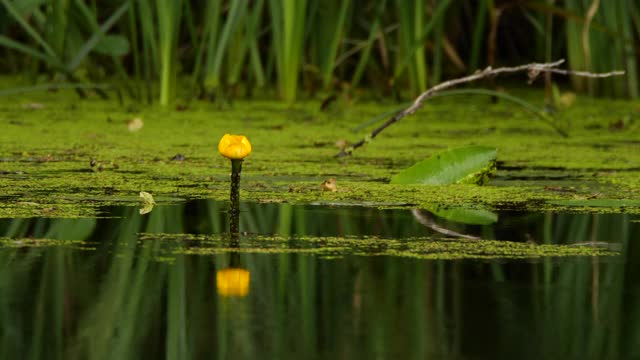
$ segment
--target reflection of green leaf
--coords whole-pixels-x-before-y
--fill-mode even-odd
[[[622,199],[590,199],[592,200],[584,199],[577,199],[573,200],[564,200],[550,201],[551,204],[567,206],[586,207],[609,207],[613,208],[626,207],[635,207],[640,206],[640,200]]]
[[[143,204],[143,207],[139,209],[140,216],[149,213],[153,210],[153,208],[156,203],[153,197],[150,193],[142,191],[141,191],[139,195],[142,200]]]
[[[489,176],[495,169],[495,162],[497,153],[497,149],[489,147],[479,146],[469,146],[444,151],[434,154],[430,157],[417,163],[409,168],[404,170],[391,178],[391,184],[418,184],[435,185],[458,184],[483,184],[487,182]]]
[[[452,207],[442,208],[438,207],[432,208],[424,209],[435,215],[444,219],[459,223],[481,225],[488,225],[497,222],[498,218],[497,214],[483,208]]]
[[[149,213],[153,210],[154,206],[153,204],[144,204],[142,208],[139,209],[139,214],[142,215]]]

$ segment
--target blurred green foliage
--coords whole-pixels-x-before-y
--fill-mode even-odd
[[[532,0],[524,1],[464,0],[456,1],[344,0],[163,0],[157,3],[147,0],[2,0],[0,7],[0,68],[4,73],[23,73],[28,83],[67,82],[89,84],[109,82],[123,88],[134,99],[168,105],[176,98],[206,97],[212,99],[225,99],[241,96],[278,96],[289,104],[304,96],[369,89],[382,96],[412,96],[445,79],[471,73],[478,68],[568,58],[570,69],[603,72],[624,69],[629,76],[602,80],[573,78],[572,85],[575,90],[596,95],[636,98],[638,94],[638,38],[640,34],[640,3],[636,0],[603,1],[595,0]]]

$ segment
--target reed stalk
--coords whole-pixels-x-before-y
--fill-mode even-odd
[[[182,0],[158,0],[156,11],[158,20],[158,35],[159,39],[158,44],[160,55],[160,94],[159,103],[163,106],[168,106],[175,99],[176,88],[178,41],[180,30],[182,4]]]
[[[280,97],[286,102],[290,104],[294,102],[297,96],[298,80],[301,67],[301,62],[304,44],[303,41],[303,36],[305,32],[305,21],[307,5],[307,0],[269,0],[269,6],[272,23],[272,27],[271,31],[272,37],[273,57],[275,58],[277,77],[277,84]]]

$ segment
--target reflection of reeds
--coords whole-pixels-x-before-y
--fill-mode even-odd
[[[98,250],[77,252],[64,248],[1,249],[0,254],[0,290],[5,294],[0,301],[0,354],[4,357],[86,359],[110,358],[129,359],[144,357],[200,358],[202,354],[243,358],[341,354],[348,358],[398,355],[460,357],[486,351],[469,345],[481,341],[495,351],[531,358],[554,357],[560,355],[599,358],[622,358],[635,351],[634,335],[640,331],[634,319],[637,273],[633,260],[639,255],[632,241],[639,236],[639,227],[626,215],[533,214],[496,228],[483,227],[483,237],[491,238],[518,229],[518,237],[530,232],[531,241],[543,243],[576,243],[611,240],[621,243],[623,256],[612,260],[587,259],[545,260],[530,262],[464,262],[411,260],[389,257],[352,257],[330,260],[299,254],[241,254],[243,266],[251,271],[251,291],[246,299],[218,299],[212,273],[229,265],[226,255],[212,257],[176,255],[171,264],[153,260],[162,247],[178,245],[149,240],[139,241],[137,233],[224,233],[224,207],[208,200],[182,206],[157,206],[151,214],[140,216],[135,208],[115,212],[121,219],[30,219],[0,220],[0,236],[92,240]],[[403,237],[421,229],[408,213],[337,208],[324,212],[298,206],[243,204],[241,224],[242,231],[304,235],[361,233]],[[500,330],[483,335],[488,320],[496,324]],[[529,347],[533,335],[537,347]]]

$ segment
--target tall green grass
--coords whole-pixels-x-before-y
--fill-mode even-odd
[[[584,21],[567,20],[567,53],[570,66],[574,69],[598,72],[605,72],[615,68],[627,71],[627,76],[621,79],[606,79],[599,81],[592,79],[580,79],[574,76],[572,81],[577,90],[588,92],[593,95],[598,94],[621,97],[628,96],[634,98],[638,97],[638,56],[634,46],[637,42],[634,33],[633,24],[639,20],[633,16],[637,3],[631,0],[625,0],[610,2],[605,1],[567,0],[564,7],[571,13],[577,15]]]
[[[238,85],[246,71],[252,76],[252,84],[261,88],[265,83],[264,67],[258,46],[261,33],[260,29],[264,8],[264,0],[258,0],[251,3],[248,1],[240,0],[229,3],[228,7],[224,9],[222,1],[208,1],[202,22],[204,23],[203,34],[201,38],[196,37],[197,45],[197,55],[192,77],[192,82],[198,85],[201,95],[213,96]]]
[[[33,3],[29,6],[24,3],[19,3],[3,0],[1,2],[7,12],[26,34],[29,40],[20,42],[5,35],[0,35],[0,45],[19,52],[38,60],[46,66],[50,71],[51,76],[60,75],[63,79],[87,85],[88,81],[84,81],[77,75],[80,65],[86,61],[90,52],[95,51],[114,56],[121,55],[128,52],[128,43],[126,39],[120,36],[107,36],[106,32],[116,24],[128,9],[128,4],[124,3],[113,12],[101,25],[97,21],[98,14],[80,1],[72,2],[56,0],[52,0],[46,8],[44,13]],[[98,87],[94,89],[101,97],[106,97],[106,93]],[[77,87],[76,91],[84,97],[85,93],[82,87]],[[72,20],[67,17],[73,10],[76,15]],[[82,36],[87,30],[91,36]],[[28,18],[33,19],[34,24],[29,23]]]
[[[305,33],[305,22],[307,15],[307,0],[269,0],[269,5],[271,22],[272,46],[274,50],[272,54],[275,59],[277,76],[278,91],[281,98],[285,101],[291,103],[296,99],[300,71],[302,63],[304,44],[303,42]]]
[[[317,67],[312,69],[318,73],[323,89],[328,89],[332,84],[334,72],[340,49],[344,47],[344,43],[345,35],[348,30],[347,26],[352,22],[348,21],[354,10],[352,0],[312,0],[309,5],[310,9],[310,20],[308,26],[310,38],[309,47],[310,59]]]
[[[160,54],[160,97],[159,101],[161,105],[166,106],[170,104],[174,99],[177,86],[176,81],[178,61],[177,57],[178,53],[178,38],[179,40],[182,6],[182,0],[159,0],[156,5],[158,24],[158,47]]]
[[[224,98],[253,95],[272,96],[274,89],[283,101],[291,103],[320,89],[324,92],[358,88],[371,89],[387,97],[393,88],[398,95],[414,95],[447,78],[484,67],[491,61],[494,65],[568,57],[571,69],[594,71],[626,70],[628,76],[597,80],[574,77],[571,82],[576,90],[598,95],[634,98],[638,96],[638,40],[640,36],[640,13],[637,0],[608,1],[580,0],[522,2],[517,6],[486,0],[437,1],[399,0],[207,0],[135,0],[109,1],[51,0],[29,1],[0,0],[0,46],[5,70],[22,72],[32,82],[42,85],[41,75],[45,74],[49,83],[84,84],[75,89],[83,96],[90,94],[87,85],[110,82],[138,101],[155,102],[167,106],[179,98]],[[514,43],[525,50],[524,55],[511,50]],[[500,12],[499,24],[490,23],[496,12]],[[106,97],[101,87],[91,89]],[[563,39],[556,36],[561,30],[567,34]],[[494,29],[498,43],[492,42]],[[533,41],[539,46],[526,46]]]

